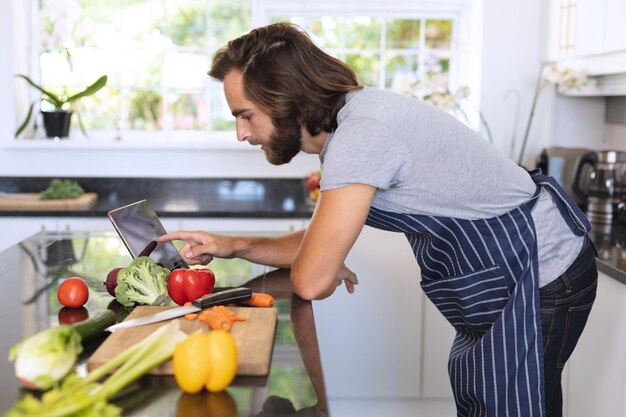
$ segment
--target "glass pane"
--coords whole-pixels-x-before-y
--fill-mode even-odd
[[[134,49],[124,51],[123,58],[124,70],[122,82],[124,85],[131,86],[151,87],[160,86],[164,59],[163,54],[147,48],[145,49]]]
[[[220,47],[225,45],[229,41],[248,32],[252,28],[250,2],[248,1],[219,0],[209,2],[210,10],[210,20],[208,24],[208,28],[211,38],[211,48]]]
[[[323,48],[336,48],[341,47],[341,29],[344,21],[342,17],[337,17],[326,16],[318,18],[310,18],[305,28],[317,45]]]
[[[391,20],[387,20],[386,34],[387,49],[398,49],[419,48],[420,40],[420,20],[389,19]]]
[[[358,81],[365,86],[378,87],[379,82],[380,64],[380,58],[378,55],[358,54],[348,54],[346,57],[346,63],[356,72]]]
[[[165,14],[162,1],[156,0],[135,0],[131,2],[121,2],[122,6],[121,17],[121,35],[125,42],[125,46],[152,49],[163,49],[171,45],[171,41],[166,37],[161,28],[164,24]]]
[[[41,8],[37,14],[38,20],[35,29],[38,35],[34,38],[41,41],[40,45],[43,50],[56,50],[64,48],[72,48],[76,46],[76,40],[78,24],[81,20],[82,11],[80,6],[77,2],[41,1]]]
[[[452,34],[452,28],[453,20],[426,20],[425,27],[425,38],[426,48],[431,49],[449,49],[453,46],[451,44]]]
[[[207,46],[207,5],[207,1],[169,0],[166,7],[167,15],[160,29],[175,45],[184,46],[204,47]]]
[[[200,89],[205,87],[209,80],[207,73],[210,65],[208,54],[198,54],[179,52],[166,54],[162,70],[162,85],[173,88],[188,89]]]
[[[81,99],[77,104],[81,119],[86,129],[116,129],[120,127],[119,125],[121,102],[120,90],[117,88],[104,87],[94,95]]]
[[[345,29],[345,47],[351,49],[376,49],[380,48],[380,28],[381,24],[380,20],[370,17],[365,16],[363,17],[354,17],[346,18],[343,26]]]
[[[90,0],[76,0],[81,8],[81,15],[77,22],[73,35],[75,45],[82,46],[103,47],[117,41],[119,37],[117,34],[117,24],[120,20],[120,15],[118,7],[110,7],[101,2]]]
[[[216,88],[211,90],[211,130],[223,131],[228,130],[235,130],[235,118],[233,117],[225,99],[221,89]],[[235,140],[234,136],[232,140]]]
[[[82,85],[89,85],[101,76],[106,74],[108,77],[107,85],[119,85],[121,82],[121,72],[119,56],[119,52],[110,49],[102,50],[84,47],[86,48],[77,48],[73,50],[71,59],[73,71],[76,75],[76,80]]]
[[[168,101],[169,109],[168,114],[170,118],[169,124],[173,130],[188,130],[203,129],[206,127],[207,113],[207,105],[204,96],[198,92],[188,93],[172,92],[168,94]]]
[[[291,22],[291,18],[290,18],[286,16],[275,16],[271,18],[271,23],[290,22]]]
[[[436,56],[431,54],[427,54],[424,59],[424,68],[426,73],[431,74],[438,74],[443,73],[447,74],[449,72],[450,58],[448,57]]]
[[[131,129],[138,129],[153,130],[162,128],[162,97],[160,91],[145,89],[147,90],[131,90],[126,100],[126,105],[127,113],[125,118],[126,126]]]
[[[398,83],[408,79],[407,77],[415,78],[418,70],[418,55],[402,55],[386,54],[385,79],[385,87],[396,89]]]
[[[65,86],[70,80],[70,67],[68,59],[64,52],[57,50],[55,51],[45,52],[40,55],[39,65],[40,63],[41,82],[44,87],[54,87]]]

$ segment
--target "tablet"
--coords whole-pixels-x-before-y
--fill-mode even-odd
[[[148,256],[158,264],[171,270],[178,268],[189,268],[188,264],[182,259],[172,242],[157,243],[157,238],[167,233],[157,215],[145,199],[134,203],[109,211],[108,216],[118,234],[133,258]]]

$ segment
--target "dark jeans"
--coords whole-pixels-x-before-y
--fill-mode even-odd
[[[583,249],[575,261],[563,275],[540,289],[542,327],[544,350],[544,368],[546,417],[562,417],[562,403],[561,376],[563,368],[573,351],[584,328],[596,295],[597,281],[598,274],[595,261],[596,252],[592,242],[588,238]]]

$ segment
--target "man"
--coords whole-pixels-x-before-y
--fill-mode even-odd
[[[561,416],[561,370],[578,340],[594,300],[597,276],[593,246],[588,238],[589,222],[553,179],[521,169],[482,138],[448,114],[422,102],[388,92],[359,86],[353,71],[343,63],[321,51],[304,32],[289,24],[277,24],[257,29],[233,41],[215,54],[209,75],[223,82],[226,99],[236,121],[237,139],[261,147],[272,164],[288,163],[299,151],[321,155],[321,193],[308,229],[277,238],[231,237],[202,232],[177,232],[162,236],[161,241],[179,239],[187,241],[179,252],[189,264],[209,262],[213,257],[240,257],[254,262],[291,269],[293,290],[304,299],[320,299],[331,295],[342,281],[352,293],[358,278],[343,263],[364,225],[406,234],[421,268],[423,290],[457,331],[449,361],[449,372],[459,416]]]

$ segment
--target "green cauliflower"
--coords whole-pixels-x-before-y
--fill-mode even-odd
[[[119,271],[117,285],[115,289],[115,297],[123,306],[130,307],[137,304],[156,305],[163,305],[168,301],[167,280],[170,271],[166,268],[159,266],[150,257],[138,257],[131,262],[128,267],[124,268]]]

